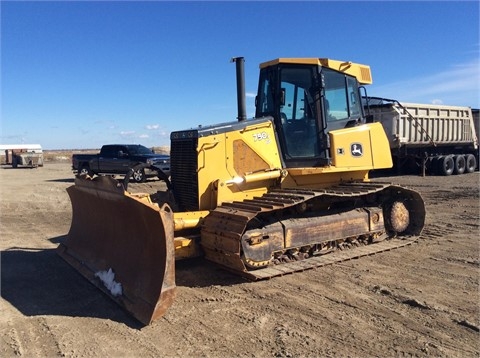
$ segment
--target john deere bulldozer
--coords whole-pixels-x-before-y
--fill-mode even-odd
[[[380,123],[370,123],[361,103],[361,93],[372,80],[369,66],[320,58],[281,58],[260,64],[260,69],[255,118],[246,119],[244,72],[244,59],[236,57],[238,116],[236,121],[171,132],[171,177],[161,176],[167,182],[168,192],[134,193],[128,190],[128,180],[118,181],[108,176],[76,178],[75,184],[67,189],[72,205],[73,216],[70,231],[57,251],[64,259],[145,325],[162,316],[173,302],[175,295],[175,260],[201,256],[253,281],[301,271],[406,245],[417,239],[424,225],[425,213],[423,200],[417,192],[395,185],[369,180],[369,170],[392,167],[388,140]]]

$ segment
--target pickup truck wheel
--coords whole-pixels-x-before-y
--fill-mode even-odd
[[[89,166],[85,165],[83,166],[82,166],[79,172],[79,175],[87,175],[91,177],[93,177],[94,174],[93,173],[90,169]]]
[[[145,177],[145,173],[143,168],[139,168],[141,169],[134,169],[133,176],[132,174],[133,179],[136,183],[140,183],[145,182],[146,178]]]

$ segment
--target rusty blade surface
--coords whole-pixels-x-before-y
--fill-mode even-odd
[[[76,178],[75,185],[67,189],[72,205],[72,221],[70,230],[65,241],[57,250],[58,254],[91,282],[103,291],[145,325],[162,316],[171,305],[175,296],[173,212],[167,204],[160,207],[142,201],[124,191],[117,181],[109,177],[97,177],[93,180]]]

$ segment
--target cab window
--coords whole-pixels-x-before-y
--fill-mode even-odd
[[[323,69],[322,71],[325,84],[325,99],[326,117],[328,122],[342,121],[347,120],[361,118],[361,104],[358,92],[358,85],[356,79],[347,75],[327,69]]]
[[[318,140],[318,130],[317,119],[314,110],[314,105],[312,96],[309,92],[312,87],[313,70],[316,68],[308,67],[286,67],[281,69],[280,74],[280,81],[281,95],[280,116],[282,132],[285,145],[286,153],[289,158],[313,158],[319,155]]]

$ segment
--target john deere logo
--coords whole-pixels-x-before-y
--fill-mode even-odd
[[[363,148],[361,144],[359,143],[352,143],[350,149],[351,147],[351,152],[352,156],[357,157],[361,157],[363,154]]]

